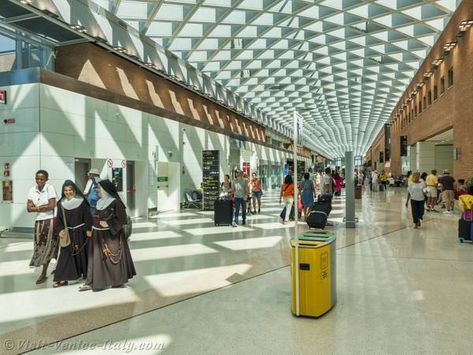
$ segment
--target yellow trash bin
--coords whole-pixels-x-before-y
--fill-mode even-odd
[[[312,317],[319,317],[328,312],[336,303],[336,257],[335,238],[333,235],[310,233],[310,235],[302,234],[299,240],[299,297],[300,311],[298,315]],[[295,251],[295,241],[291,240],[291,265],[292,287],[292,312],[296,315],[296,304]]]

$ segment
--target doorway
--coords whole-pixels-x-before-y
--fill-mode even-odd
[[[135,181],[135,166],[134,161],[127,161],[126,166],[126,183],[127,189],[126,187],[127,195],[127,208],[131,216],[135,216],[135,198],[136,194]]]
[[[156,162],[157,188],[157,211],[162,212],[174,210],[174,211],[179,210],[180,204],[180,164],[173,162]]]
[[[80,191],[84,191],[88,180],[88,178],[87,174],[90,169],[91,165],[91,160],[89,159],[77,158],[75,159],[74,170],[74,181],[80,190]]]

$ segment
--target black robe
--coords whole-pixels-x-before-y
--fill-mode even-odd
[[[97,210],[97,218],[94,218],[93,225],[94,227],[91,247],[89,251],[89,266],[86,284],[90,285],[93,290],[101,290],[110,287],[115,287],[123,285],[129,281],[136,273],[127,240],[124,233],[123,226],[126,223],[127,217],[124,205],[120,201],[116,200],[102,210]],[[109,224],[110,228],[105,228],[100,225],[100,221],[105,221]]]
[[[80,278],[85,279],[87,275],[88,259],[88,252],[90,240],[86,235],[86,231],[90,231],[92,227],[92,218],[89,205],[85,200],[75,209],[64,209],[64,212],[71,242],[69,246],[60,248],[60,252],[54,276],[54,281],[65,281],[76,280]],[[56,235],[65,228],[61,202],[60,200],[57,205],[57,223],[55,230]]]

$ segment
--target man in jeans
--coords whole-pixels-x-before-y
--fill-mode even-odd
[[[455,180],[451,175],[450,177],[449,172],[446,168],[443,172],[443,176],[439,178],[439,183],[443,184],[442,185],[442,190],[441,197],[443,202],[445,203],[447,211],[444,212],[446,213],[450,213],[453,211],[454,207],[454,184]]]
[[[242,208],[242,225],[246,225],[246,200],[249,193],[248,183],[243,177],[243,173],[241,170],[237,170],[236,174],[236,178],[233,184],[235,201],[235,210],[234,221],[232,225],[233,227],[237,227],[239,217],[240,207]]]

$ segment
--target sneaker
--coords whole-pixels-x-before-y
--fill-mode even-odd
[[[258,210],[258,214],[262,213],[261,212],[259,208]]]
[[[242,225],[246,225],[246,221],[244,221],[243,220]]]
[[[232,227],[237,227],[237,225],[234,221],[232,224]]]

